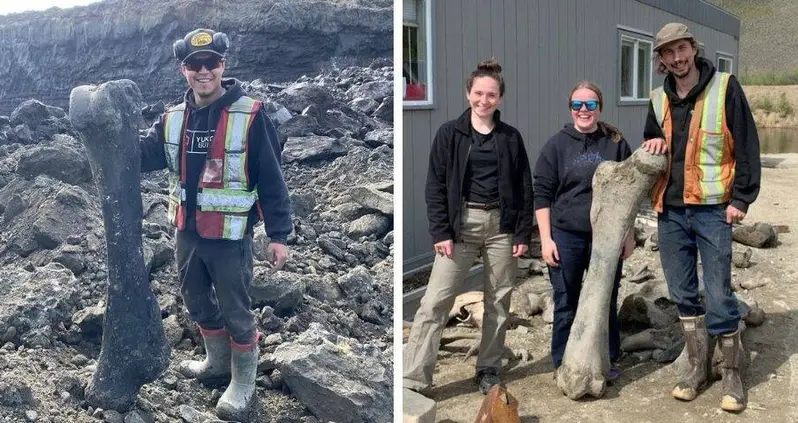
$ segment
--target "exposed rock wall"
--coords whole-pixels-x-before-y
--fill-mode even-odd
[[[367,62],[379,57],[392,58],[392,2],[388,0],[366,1],[310,0],[107,0],[99,3],[64,10],[53,8],[43,12],[29,12],[0,17],[0,81],[0,114],[7,115],[20,103],[31,98],[66,109],[71,88],[78,85],[126,78],[138,83],[146,102],[179,97],[186,87],[172,54],[172,42],[198,26],[221,30],[229,35],[232,43],[225,75],[243,80],[261,78],[274,82],[295,80],[304,74],[316,75],[334,61]]]

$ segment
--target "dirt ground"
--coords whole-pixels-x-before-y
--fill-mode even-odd
[[[693,402],[679,402],[669,395],[676,378],[667,366],[650,361],[638,362],[629,355],[622,360],[622,378],[608,388],[604,398],[573,401],[562,394],[553,380],[551,359],[549,353],[551,326],[544,323],[540,314],[512,324],[507,343],[512,349],[526,349],[530,356],[529,361],[508,362],[503,371],[503,376],[510,392],[519,399],[521,422],[701,422],[709,420],[721,422],[751,421],[798,422],[798,282],[796,278],[798,247],[798,215],[796,211],[798,200],[792,190],[798,187],[798,154],[767,155],[766,161],[779,164],[774,168],[763,168],[762,188],[758,199],[751,207],[744,223],[764,222],[789,226],[792,232],[779,234],[780,245],[772,249],[754,249],[751,268],[733,270],[733,278],[741,280],[768,280],[767,285],[741,294],[745,298],[754,298],[768,315],[762,326],[749,328],[743,336],[743,342],[751,357],[751,366],[745,380],[749,396],[749,408],[738,416],[720,410],[720,381],[714,384]],[[463,359],[471,341],[463,340],[441,349],[431,394],[438,404],[436,420],[440,422],[473,422],[483,397],[472,380],[476,358]],[[657,253],[638,247],[623,268],[626,275],[646,262],[658,278],[663,278]],[[550,287],[544,276],[536,276],[533,281],[536,292],[542,293]],[[444,336],[459,332],[475,332],[469,328],[450,327]]]

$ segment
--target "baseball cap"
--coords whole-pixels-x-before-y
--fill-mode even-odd
[[[656,40],[656,44],[653,51],[658,51],[663,46],[673,41],[684,39],[694,39],[694,36],[689,31],[686,25],[679,23],[668,23],[657,33]]]
[[[229,47],[229,43],[228,39],[224,33],[218,33],[209,29],[200,28],[192,31],[185,35],[183,39],[183,48],[178,52],[176,48],[176,53],[181,61],[184,62],[190,57],[198,53],[211,53],[223,58],[226,52]]]

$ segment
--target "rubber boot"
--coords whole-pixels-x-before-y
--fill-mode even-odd
[[[204,361],[187,360],[180,363],[177,370],[183,375],[190,378],[195,378],[205,386],[213,388],[222,386],[230,382],[231,374],[231,350],[229,334],[225,329],[211,330],[200,328],[200,332],[203,337],[206,351],[206,357]]]
[[[690,368],[680,378],[672,392],[674,398],[686,401],[692,401],[698,396],[699,392],[705,388],[708,382],[712,364],[711,357],[712,352],[709,348],[709,338],[705,324],[705,315],[691,317],[679,317],[684,335]]]
[[[727,411],[738,412],[746,409],[746,393],[743,386],[742,381],[741,361],[743,353],[739,329],[733,333],[720,336],[720,347],[723,357],[723,361],[721,369],[722,377],[722,395],[721,408]]]
[[[229,385],[217,403],[216,408],[217,415],[221,420],[246,421],[254,394],[259,352],[257,343],[258,335],[252,344],[238,344],[232,341],[232,352],[231,356],[232,370],[232,379]]]

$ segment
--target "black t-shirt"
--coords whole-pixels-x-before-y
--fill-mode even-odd
[[[498,180],[498,157],[495,138],[495,129],[487,134],[481,134],[471,127],[471,138],[472,142],[465,176],[464,195],[467,201],[483,203],[493,203],[499,201]]]

